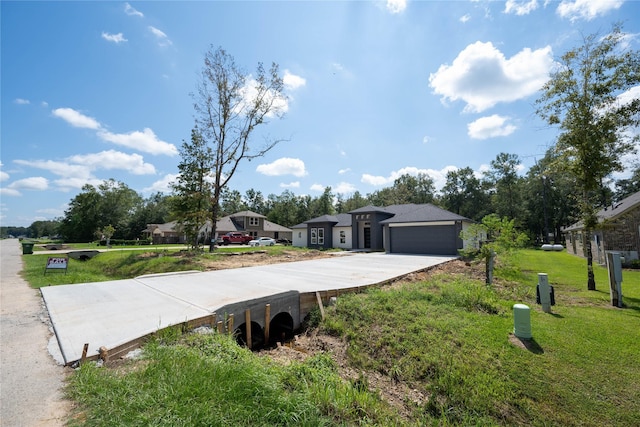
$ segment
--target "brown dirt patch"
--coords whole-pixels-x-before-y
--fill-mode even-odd
[[[270,255],[265,251],[233,252],[235,253],[221,253],[223,259],[208,260],[203,263],[206,270],[217,270],[255,266],[289,262],[301,261],[315,259],[325,258],[333,256],[330,252],[312,250],[310,251],[284,251],[280,254],[276,255]]]

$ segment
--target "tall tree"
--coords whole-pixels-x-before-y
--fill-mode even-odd
[[[469,167],[464,168],[447,172],[446,178],[446,182],[441,191],[442,195],[440,201],[444,208],[450,211],[474,220],[479,221],[486,215],[490,213],[490,201],[488,193],[484,191],[481,181],[475,175],[473,170]]]
[[[286,109],[286,97],[282,78],[278,74],[278,65],[274,63],[267,72],[260,62],[254,75],[248,75],[237,66],[233,57],[221,48],[214,49],[212,45],[204,59],[204,64],[196,92],[193,96],[197,122],[204,141],[208,142],[212,152],[212,167],[211,172],[213,183],[210,204],[210,217],[212,224],[212,235],[215,235],[216,220],[220,209],[219,205],[221,193],[235,173],[241,161],[261,157],[281,141],[267,139],[261,148],[253,150],[250,144],[252,136],[258,127],[267,123],[267,119],[274,117],[283,117]],[[210,251],[214,250],[214,242],[211,240]]]
[[[221,193],[220,212],[221,216],[229,215],[246,210],[247,210],[247,205],[242,201],[242,196],[238,190],[231,190],[228,188],[224,188]]]
[[[522,182],[521,178],[517,175],[518,167],[521,162],[516,154],[500,153],[490,163],[491,168],[485,174],[485,178],[494,190],[492,196],[492,202],[495,213],[500,217],[507,217],[517,221],[522,218],[521,197],[520,198],[521,191],[520,187]]]
[[[561,131],[556,142],[555,149],[560,159],[559,165],[566,168],[575,178],[580,189],[580,214],[586,236],[587,286],[589,290],[596,290],[596,285],[593,270],[593,257],[590,243],[593,230],[597,224],[596,211],[597,201],[604,179],[613,172],[623,171],[622,156],[634,150],[634,143],[640,136],[626,131],[640,124],[640,99],[628,90],[640,84],[640,53],[631,50],[625,42],[627,38],[620,24],[616,24],[610,33],[602,38],[595,34],[584,37],[581,45],[565,53],[561,58],[558,69],[552,73],[550,80],[543,86],[541,95],[537,102],[537,112],[549,125],[557,125]]]
[[[71,201],[60,226],[59,232],[67,241],[80,242],[89,242],[93,240],[96,230],[111,224],[115,229],[114,238],[124,238],[128,236],[128,222],[132,214],[142,203],[142,197],[124,183],[110,179],[102,182],[97,188],[89,184],[82,187],[82,191]]]
[[[615,186],[616,190],[615,195],[616,201],[619,201],[635,193],[640,191],[640,164],[636,165],[635,169],[631,177],[626,179],[622,179],[616,182]]]
[[[198,247],[199,232],[209,216],[212,187],[210,177],[213,162],[212,149],[202,137],[197,126],[192,130],[190,142],[183,141],[180,152],[181,160],[178,166],[179,174],[172,186],[175,195],[172,199],[172,212],[176,217],[179,224],[194,248]],[[214,240],[213,232],[208,240]]]

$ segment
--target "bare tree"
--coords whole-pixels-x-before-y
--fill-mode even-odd
[[[258,126],[265,124],[272,118],[282,118],[287,108],[287,98],[284,92],[283,80],[279,75],[278,65],[274,63],[267,72],[260,62],[254,75],[247,74],[236,65],[234,58],[221,48],[211,46],[204,59],[204,64],[196,93],[193,94],[196,123],[203,138],[212,149],[213,163],[211,174],[213,181],[211,197],[211,232],[210,251],[213,251],[217,217],[220,209],[219,204],[222,191],[233,176],[241,161],[261,157],[281,141],[266,138],[260,149],[253,150],[250,145],[252,135]]]

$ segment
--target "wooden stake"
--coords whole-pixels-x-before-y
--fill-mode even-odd
[[[265,309],[265,326],[264,330],[265,338],[265,343],[269,343],[270,329],[270,316],[271,318],[270,311],[270,304],[266,304]]]
[[[229,335],[233,334],[234,328],[233,330],[234,320],[234,314],[230,314],[228,318],[227,327],[227,331]]]
[[[253,348],[252,347],[251,325],[251,316],[250,309],[246,309],[245,312],[246,340],[246,344],[249,349]]]
[[[86,360],[86,356],[88,351],[89,344],[87,343],[85,343],[83,349],[82,356],[80,362],[82,364],[84,364]]]
[[[222,334],[224,332],[224,328],[223,321],[218,321],[217,324],[217,330],[219,334]]]
[[[321,315],[321,319],[323,320],[325,319],[325,315],[322,301],[321,296],[319,291],[316,291],[316,297],[317,301],[320,311]]]
[[[104,363],[108,362],[108,350],[105,346],[101,346],[99,350],[100,359],[102,359]]]

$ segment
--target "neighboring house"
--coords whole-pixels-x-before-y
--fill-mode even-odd
[[[229,232],[244,232],[254,237],[270,237],[278,240],[285,239],[292,242],[292,230],[288,228],[266,220],[266,216],[250,211],[242,211],[220,218],[216,224],[216,233],[220,236]],[[211,222],[207,221],[201,229],[201,234],[210,234],[211,228]]]
[[[144,238],[150,238],[153,244],[175,244],[177,243],[182,244],[186,242],[186,235],[180,230],[176,221],[163,224],[147,224],[147,228],[142,231]]]
[[[600,210],[597,214],[598,223],[590,241],[594,262],[601,264],[606,264],[606,251],[619,251],[625,258],[626,262],[639,258],[640,246],[640,191],[613,205]],[[585,257],[585,249],[584,244],[585,238],[583,222],[579,222],[564,229],[567,252]]]
[[[354,210],[346,214],[332,215],[325,215],[294,226],[294,234],[293,245],[319,249],[340,248],[358,250],[385,251],[391,253],[404,253],[450,255],[457,255],[459,249],[465,249],[471,244],[460,239],[460,232],[471,224],[472,220],[429,204],[405,204],[385,207],[368,206]],[[302,232],[306,227],[306,233]]]

